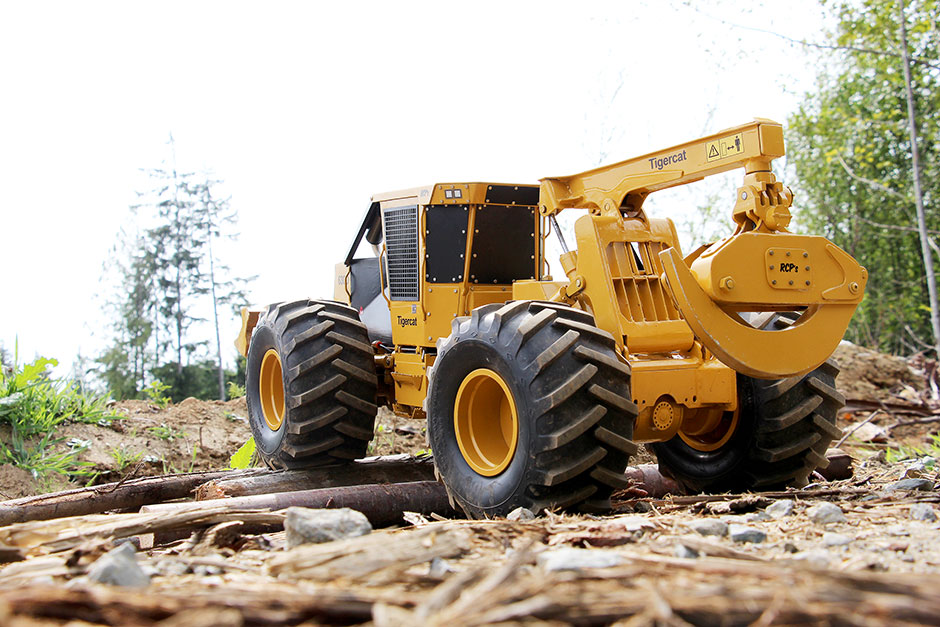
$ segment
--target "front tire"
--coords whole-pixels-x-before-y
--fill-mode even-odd
[[[453,501],[471,517],[504,516],[519,506],[538,511],[547,507],[573,507],[605,509],[612,490],[627,487],[623,472],[636,447],[631,440],[637,410],[630,397],[630,368],[616,357],[614,337],[596,327],[592,315],[557,303],[517,301],[504,304],[487,305],[474,310],[470,318],[455,319],[451,336],[439,342],[437,358],[431,372],[427,400],[428,434],[437,470]]]
[[[373,435],[377,378],[367,332],[354,309],[333,301],[301,300],[269,306],[252,333],[247,357],[246,392],[250,425],[260,457],[271,469],[300,468],[342,462],[364,457]]]

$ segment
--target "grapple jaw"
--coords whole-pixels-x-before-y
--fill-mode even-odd
[[[698,339],[722,362],[739,372],[756,378],[775,379],[805,374],[822,364],[832,353],[842,338],[853,314],[863,296],[868,271],[841,249],[822,237],[750,231],[738,233],[683,260],[675,247],[660,252],[667,285],[678,308]],[[746,312],[773,312],[794,311],[802,314],[793,324],[781,329],[753,327],[740,315]]]

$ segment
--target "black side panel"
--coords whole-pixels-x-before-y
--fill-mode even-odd
[[[538,205],[539,197],[539,187],[535,186],[489,185],[487,188],[486,199],[486,203],[490,203],[510,205],[529,205],[534,206]]]
[[[536,213],[534,207],[524,206],[490,206],[477,206],[475,220],[475,229],[470,267],[471,283],[509,284],[514,280],[535,278],[537,262],[536,258]]]
[[[452,283],[462,281],[464,267],[467,235],[466,233],[469,213],[467,205],[428,205],[425,211],[426,237],[425,241],[426,253],[426,281],[434,283]]]
[[[351,275],[351,306],[359,312],[381,294],[379,263],[379,257],[354,259],[350,267]]]

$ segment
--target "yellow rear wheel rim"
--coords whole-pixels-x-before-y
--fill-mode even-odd
[[[457,442],[464,459],[473,470],[483,476],[496,476],[506,469],[514,456],[518,435],[518,416],[513,397],[506,382],[495,372],[486,368],[480,368],[468,374],[459,387],[454,404],[454,423]]]
[[[259,391],[261,408],[265,422],[272,431],[277,431],[283,423],[285,408],[282,368],[280,357],[275,349],[269,349],[262,358],[259,379]]]
[[[740,409],[730,412],[725,412],[720,419],[714,429],[706,433],[693,435],[685,433],[680,429],[678,435],[687,445],[696,450],[704,452],[709,452],[717,450],[726,444],[734,434],[738,426],[739,421]]]

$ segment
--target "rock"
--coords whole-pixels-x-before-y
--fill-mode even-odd
[[[827,568],[831,560],[831,557],[828,552],[822,549],[812,549],[795,554],[792,558],[793,560],[805,563],[815,568]]]
[[[908,478],[889,484],[885,489],[886,492],[904,491],[928,491],[933,490],[934,482],[930,480],[921,478]]]
[[[652,507],[649,502],[643,501],[639,501],[634,504],[634,511],[638,513],[647,513],[652,511]]]
[[[911,506],[909,510],[910,516],[913,520],[918,520],[928,522],[933,522],[937,520],[937,516],[933,507],[926,503],[916,503]]]
[[[728,524],[722,521],[715,519],[701,519],[688,524],[687,527],[703,536],[712,536],[725,537],[728,533]]]
[[[292,548],[299,545],[311,543],[321,543],[367,535],[373,530],[367,518],[360,512],[349,508],[327,509],[314,509],[298,507],[289,507],[286,511],[285,525],[287,548]]]
[[[190,567],[185,561],[172,559],[162,559],[155,563],[155,569],[159,575],[168,577],[179,576],[186,574],[190,572]]]
[[[738,524],[731,524],[729,528],[729,534],[732,541],[740,543],[762,543],[766,538],[766,533],[757,529]]]
[[[791,515],[795,508],[794,500],[784,499],[775,502],[766,508],[765,511],[772,519],[780,519]]]
[[[783,546],[783,550],[788,553],[794,554],[799,552],[799,548],[791,542],[786,542]]]
[[[843,546],[848,544],[852,541],[851,537],[846,535],[832,532],[827,532],[823,534],[822,541],[823,546],[829,547],[838,546]]]
[[[826,450],[826,458],[829,464],[824,468],[817,468],[816,471],[828,481],[848,479],[853,476],[853,470],[852,465],[854,460],[850,455],[841,449],[834,448]]]
[[[428,576],[434,578],[440,579],[444,578],[446,574],[456,572],[447,561],[439,557],[435,557],[430,561]]]
[[[806,511],[807,515],[814,523],[821,524],[827,524],[847,521],[840,507],[831,503],[825,502],[811,507]]]
[[[621,565],[626,561],[624,557],[611,551],[596,549],[558,548],[540,553],[537,558],[537,564],[547,571],[575,570],[605,568]]]
[[[509,513],[506,518],[511,521],[528,521],[536,518],[535,514],[529,509],[522,507],[518,507]]]
[[[699,552],[680,543],[675,546],[674,553],[675,557],[687,559],[694,559],[699,557]]]
[[[118,586],[135,587],[147,587],[150,583],[150,578],[143,572],[136,559],[136,552],[133,545],[129,543],[124,543],[101,556],[89,567],[87,575],[90,580],[100,583]]]

